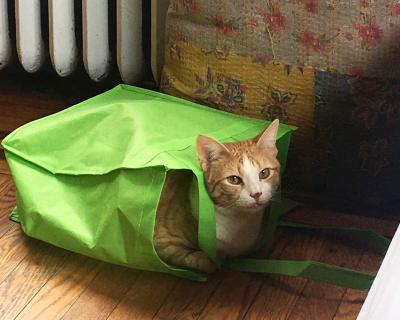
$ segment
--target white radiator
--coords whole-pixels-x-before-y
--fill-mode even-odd
[[[110,55],[110,45],[116,45],[116,61],[122,80],[127,83],[134,84],[140,80],[143,72],[144,58],[142,44],[142,0],[116,0],[116,44],[109,44],[109,0],[82,0],[82,26],[77,26],[74,15],[74,0],[48,0],[49,30],[42,30],[40,0],[14,0],[16,31],[16,50],[14,50],[12,41],[10,41],[10,19],[8,13],[13,11],[6,7],[12,2],[5,0],[0,0],[0,70],[5,67],[11,60],[15,51],[21,64],[26,71],[31,73],[40,70],[49,54],[54,71],[61,77],[69,76],[75,69],[80,58],[88,74],[93,81],[100,81],[108,76],[112,57]],[[154,75],[157,81],[162,62],[163,31],[164,31],[165,15],[168,4],[167,0],[152,0],[152,27],[151,62]],[[76,32],[82,32],[82,53],[78,51]],[[43,38],[43,34],[48,34],[49,52],[45,52],[47,47]]]

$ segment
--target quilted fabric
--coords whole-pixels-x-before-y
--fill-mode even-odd
[[[295,0],[287,1],[265,0],[241,1],[172,0],[168,11],[165,59],[161,88],[165,92],[230,112],[271,120],[278,117],[282,122],[295,125],[299,128],[293,135],[284,184],[287,191],[309,195],[322,195],[336,201],[352,202],[357,205],[391,208],[400,208],[395,192],[400,186],[396,172],[400,159],[396,146],[400,124],[399,84],[400,52],[397,38],[400,30],[400,4],[395,1],[352,0],[344,2],[340,1]]]

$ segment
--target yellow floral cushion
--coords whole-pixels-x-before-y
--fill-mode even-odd
[[[268,63],[248,57],[217,52],[208,52],[195,45],[182,42],[176,42],[170,48],[165,57],[165,64],[163,73],[162,90],[167,93],[195,101],[230,112],[252,117],[271,120],[277,118],[284,122],[294,125],[299,128],[293,135],[293,154],[291,159],[295,158],[302,169],[300,173],[296,173],[297,177],[305,183],[308,170],[311,170],[311,154],[313,130],[314,86],[314,71],[310,68],[294,68],[274,63]]]

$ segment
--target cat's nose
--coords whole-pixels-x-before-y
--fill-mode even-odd
[[[262,194],[262,192],[258,192],[254,193],[251,193],[250,196],[255,199],[258,200],[256,199],[260,199],[259,198]]]

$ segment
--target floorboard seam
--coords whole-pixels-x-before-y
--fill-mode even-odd
[[[32,297],[28,300],[24,306],[16,315],[14,319],[17,319],[20,314],[24,311],[29,304],[36,296],[41,290],[48,282],[59,270],[55,270],[49,277],[39,288]],[[61,268],[65,263],[67,259],[66,258],[71,254],[67,254],[64,258],[64,262],[61,264],[59,268]],[[26,258],[25,256],[24,259],[22,259],[20,263],[22,263]],[[10,274],[7,278],[12,274],[11,272]]]
[[[107,316],[106,320],[108,320],[112,314],[117,308],[121,303],[122,302],[124,297],[121,297],[120,301],[116,304]],[[126,290],[125,294],[130,291],[137,281],[142,272],[143,271],[139,271],[136,276],[131,286]]]
[[[300,295],[297,295],[294,303],[291,309],[288,314],[286,319],[290,319],[290,317],[298,302],[301,297],[303,297],[303,293],[308,284],[311,280],[304,279],[306,280],[303,285],[299,294]],[[321,245],[320,249],[320,253],[314,258],[313,258],[310,260],[320,261],[321,258],[323,254],[323,250],[326,245],[326,242],[327,240],[325,236],[323,236]],[[321,234],[318,236],[322,236]]]
[[[28,255],[28,251],[27,253],[17,264],[10,272],[1,282],[0,280],[0,285],[9,278],[9,277],[21,263],[25,260],[27,255]],[[1,241],[1,237],[0,239]]]
[[[93,281],[97,278],[100,273],[101,269],[104,267],[105,263],[101,261],[99,261],[99,264],[101,264],[98,271],[93,278],[86,286],[72,301],[67,309],[63,314],[60,319],[61,320],[63,320],[65,316],[72,307],[78,300],[81,295],[85,292]]]
[[[199,312],[198,317],[192,320],[194,320],[199,319],[202,315],[202,314],[206,308],[212,298],[219,287],[223,281],[223,279],[220,279],[215,287],[210,294],[204,305]]]
[[[346,288],[346,289],[342,295],[339,304],[338,304],[332,319],[336,319],[335,318],[339,310],[341,305],[342,305],[344,297],[345,297],[349,289],[350,288]],[[368,249],[364,249],[361,254],[356,265],[357,270],[359,270],[360,266],[361,265],[364,254],[369,251]]]
[[[172,287],[170,291],[168,293],[164,298],[162,302],[154,314],[152,318],[152,319],[156,319],[155,318],[161,309],[162,307],[165,303],[169,296],[169,294],[170,294],[176,289],[178,285],[181,281],[181,279],[178,280],[173,283],[175,283]]]

